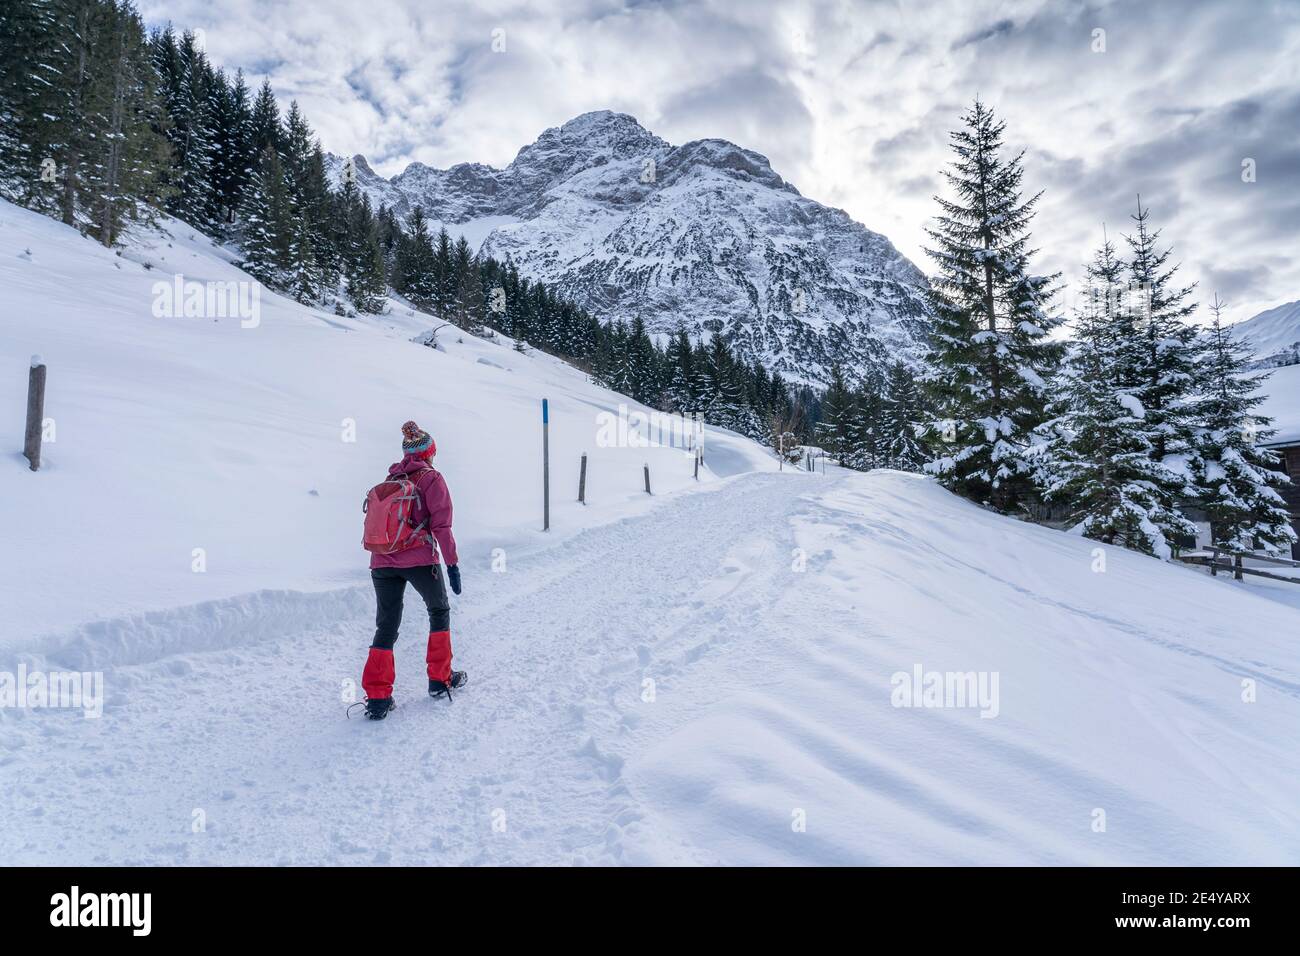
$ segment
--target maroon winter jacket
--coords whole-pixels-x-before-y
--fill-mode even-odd
[[[370,568],[408,568],[438,563],[438,551],[447,565],[458,565],[456,545],[452,530],[452,504],[448,488],[441,474],[430,466],[426,459],[408,454],[403,460],[390,466],[389,476],[394,477],[405,474],[415,483],[419,496],[413,517],[415,525],[427,520],[426,528],[431,532],[438,545],[437,551],[427,540],[401,551],[389,554],[371,553]]]

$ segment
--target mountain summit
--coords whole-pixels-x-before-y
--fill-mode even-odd
[[[386,203],[402,216],[416,205],[454,232],[479,240],[480,251],[514,263],[523,275],[544,281],[604,319],[643,319],[652,332],[669,333],[681,322],[695,334],[722,334],[742,357],[760,360],[796,381],[824,382],[830,365],[837,360],[864,372],[895,359],[915,361],[925,332],[925,277],[885,239],[843,213],[806,198],[774,171],[765,156],[721,139],[703,139],[673,147],[622,112],[601,111],[583,114],[538,136],[504,170],[469,162],[441,171],[416,162],[388,181],[357,156],[358,183],[376,205]]]

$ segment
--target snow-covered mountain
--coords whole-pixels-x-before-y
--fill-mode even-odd
[[[747,358],[760,358],[793,379],[821,381],[833,360],[860,368],[892,359],[916,360],[925,330],[924,275],[885,238],[851,219],[846,213],[807,199],[773,170],[764,156],[721,139],[704,139],[673,147],[625,114],[603,111],[584,114],[544,133],[502,170],[472,162],[441,171],[416,162],[390,180],[377,175],[363,157],[354,157],[358,183],[376,205],[383,202],[404,215],[419,204],[429,217],[480,243],[481,251],[516,263],[522,274],[549,282],[603,318],[630,320],[640,315],[653,332],[669,333],[681,322],[695,333],[721,333]],[[343,161],[330,157],[336,177]]]
[[[1230,330],[1232,336],[1247,346],[1256,357],[1258,365],[1262,367],[1295,364],[1300,361],[1300,299],[1265,311],[1232,326]]]

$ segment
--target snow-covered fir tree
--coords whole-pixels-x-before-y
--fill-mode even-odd
[[[660,358],[649,336],[644,320],[638,315],[633,321],[629,330],[629,337],[626,345],[628,352],[627,361],[630,372],[630,395],[639,402],[656,407],[660,400],[661,382]]]
[[[1254,411],[1265,400],[1259,389],[1270,373],[1245,374],[1250,357],[1244,346],[1230,336],[1221,322],[1222,305],[1216,296],[1212,309],[1213,322],[1205,334],[1205,344],[1198,370],[1199,397],[1195,407],[1196,483],[1199,503],[1209,517],[1213,544],[1230,551],[1262,550],[1272,554],[1288,553],[1295,538],[1285,503],[1277,489],[1291,481],[1277,466],[1277,455],[1262,446],[1272,436],[1271,419]]]
[[[924,420],[920,394],[913,373],[905,364],[896,362],[890,366],[886,383],[886,396],[882,416],[882,462],[886,467],[907,471],[919,471],[926,460],[926,450],[919,436]]]
[[[148,46],[143,22],[131,6],[120,4],[107,9],[101,27],[102,80],[93,90],[94,108],[89,114],[95,127],[86,176],[86,213],[100,242],[109,247],[115,243],[123,227],[124,219],[160,205],[165,197],[165,178],[160,171],[168,159],[165,140],[156,132],[165,126],[164,109],[157,87],[157,78],[149,61]]]
[[[693,387],[694,377],[694,349],[684,325],[679,325],[669,342],[666,355],[666,363],[670,371],[667,387],[668,403],[671,410],[681,414],[692,414],[696,409],[696,398]]]
[[[723,337],[715,334],[706,345],[705,376],[708,384],[702,394],[702,410],[708,422],[746,434],[747,426],[743,413],[746,406],[746,398],[733,353]]]
[[[420,206],[412,209],[407,219],[405,231],[398,248],[394,279],[394,287],[418,306],[427,307],[433,303],[434,295],[437,290],[436,259],[428,227],[428,220]],[[448,320],[450,315],[434,310],[440,319]]]
[[[451,321],[455,307],[456,292],[459,284],[454,273],[450,267],[455,246],[446,228],[440,228],[436,241],[433,245],[433,255],[427,296],[429,305],[437,316],[445,321]],[[536,333],[529,323],[525,323],[526,334],[530,336]]]
[[[451,263],[451,271],[454,278],[454,298],[451,319],[459,327],[476,335],[481,329],[486,308],[486,303],[473,252],[463,234],[454,245]]]
[[[1138,396],[1145,384],[1130,359],[1136,346],[1141,345],[1141,329],[1135,324],[1124,279],[1126,264],[1116,256],[1114,245],[1107,238],[1087,268],[1087,288],[1075,324],[1075,346],[1059,379],[1059,393],[1050,408],[1053,418],[1040,429],[1047,439],[1036,461],[1040,483],[1046,498],[1064,509],[1074,533],[1160,557],[1170,556],[1177,535],[1192,534],[1195,529],[1178,508],[1184,481],[1155,456],[1158,428],[1148,417]]]
[[[171,193],[167,211],[200,229],[212,229],[210,214],[213,204],[213,151],[215,134],[208,95],[210,69],[194,35],[187,31],[178,40],[169,27],[154,40],[154,63],[162,82],[162,89],[171,121],[166,132],[171,145],[173,160],[170,176]]]
[[[1030,223],[1040,194],[1021,199],[1022,155],[1002,156],[1003,123],[979,100],[962,116],[962,127],[950,135],[955,158],[944,174],[956,196],[940,200],[941,214],[928,233],[934,245],[926,250],[938,268],[932,282],[934,323],[926,386],[934,409],[927,432],[933,451],[925,467],[949,487],[970,498],[1005,512],[1015,510],[1033,497],[1032,435],[1044,419],[1049,383],[1064,350],[1048,336],[1060,320],[1048,313],[1055,277],[1030,274]]]
[[[851,398],[851,416],[847,424],[846,435],[847,446],[844,451],[842,463],[847,467],[865,471],[882,466],[886,441],[884,381],[878,376],[866,376]]]
[[[249,147],[254,157],[260,157],[266,149],[273,149],[279,152],[283,147],[283,132],[278,103],[268,80],[264,80],[252,105],[249,123]]]
[[[834,458],[842,462],[853,455],[853,425],[856,408],[853,392],[847,381],[842,367],[836,362],[830,369],[830,382],[820,401],[820,417],[815,430],[815,438],[818,445]]]
[[[208,97],[208,109],[213,118],[211,211],[209,215],[219,235],[226,235],[235,222],[237,213],[243,199],[243,192],[257,158],[257,151],[252,138],[252,116],[249,94],[242,72],[237,72],[232,84],[222,71],[218,71],[210,85]]]
[[[380,247],[377,224],[367,197],[359,192],[354,181],[345,181],[336,199],[336,221],[334,241],[341,260],[344,291],[359,313],[376,313],[382,310],[387,287],[383,253]]]
[[[278,152],[271,147],[263,151],[253,177],[244,190],[240,217],[245,269],[271,288],[285,288],[289,278],[293,235],[292,202]]]
[[[1191,479],[1197,467],[1192,432],[1193,397],[1196,386],[1199,342],[1196,330],[1187,320],[1196,308],[1191,299],[1194,287],[1177,285],[1177,265],[1168,264],[1172,249],[1156,247],[1161,232],[1150,228],[1150,209],[1142,207],[1139,197],[1136,213],[1132,216],[1136,231],[1126,239],[1129,248],[1127,301],[1131,315],[1131,347],[1125,352],[1126,374],[1135,384],[1134,396],[1144,409],[1146,425],[1153,435],[1153,457],[1184,478],[1186,496],[1194,496]]]
[[[51,0],[16,0],[0,5],[0,189],[0,194],[46,212],[54,206],[54,176],[42,176],[42,162],[48,158],[52,163],[63,132],[58,122],[67,94],[60,84],[41,81],[43,77],[62,75],[68,47],[59,27],[58,12]]]
[[[295,204],[291,220],[289,256],[287,262],[286,290],[299,302],[309,304],[321,300],[326,283],[319,269],[316,247],[310,226]]]

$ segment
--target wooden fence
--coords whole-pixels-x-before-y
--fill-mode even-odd
[[[1249,560],[1277,566],[1300,568],[1300,561],[1261,555],[1250,552],[1239,552],[1210,547],[1207,553],[1193,553],[1178,556],[1177,560],[1190,564],[1207,566],[1211,575],[1216,577],[1219,571],[1231,572],[1235,580],[1243,580],[1243,575],[1252,575],[1296,584],[1300,584],[1300,576],[1288,576],[1274,573],[1257,568],[1246,567],[1243,562]]]

